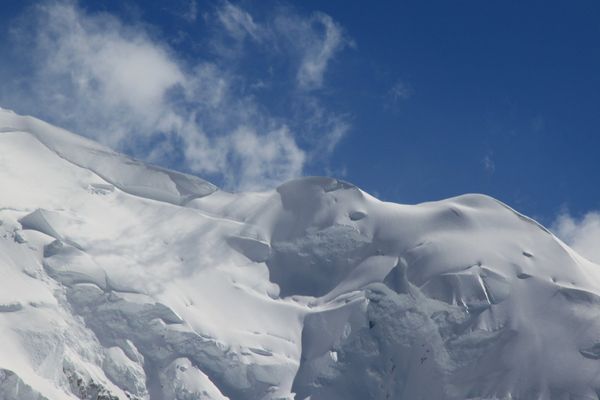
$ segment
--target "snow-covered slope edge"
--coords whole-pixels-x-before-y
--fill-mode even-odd
[[[26,132],[32,135],[57,155],[76,165],[89,170],[108,181],[123,191],[132,194],[178,204],[183,204],[191,199],[207,195],[216,190],[215,186],[194,176],[181,173],[150,165],[126,157],[92,141],[28,116],[19,116],[7,110],[0,109],[0,132]]]
[[[381,202],[349,184],[328,178],[307,178],[291,181],[270,192],[229,194],[198,178],[136,162],[90,141],[31,118],[0,110],[0,398],[5,399],[389,399],[566,399],[597,399],[600,391],[600,267],[580,257],[541,226],[488,196],[470,195],[412,206]]]

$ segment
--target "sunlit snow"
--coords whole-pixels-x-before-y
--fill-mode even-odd
[[[411,206],[382,202],[350,184],[329,178],[302,178],[261,193],[228,193],[199,178],[144,164],[36,119],[0,110],[0,394],[1,400],[128,399],[298,399],[322,400],[411,399],[597,399],[600,392],[600,267],[579,256],[540,225],[490,197],[473,194]]]

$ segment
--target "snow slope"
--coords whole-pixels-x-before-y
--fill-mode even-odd
[[[8,400],[119,399],[312,399],[597,399],[600,392],[600,267],[579,256],[540,225],[490,197],[467,195],[433,203],[403,205],[381,202],[352,185],[329,178],[307,178],[290,181],[270,192],[230,194],[198,178],[145,164],[35,119],[0,109],[0,398]]]

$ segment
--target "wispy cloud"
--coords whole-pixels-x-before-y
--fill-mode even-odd
[[[487,153],[482,160],[482,164],[485,172],[489,175],[493,175],[496,169],[496,165],[493,158],[493,154],[491,153]]]
[[[197,20],[198,14],[198,5],[196,0],[190,0],[186,10],[185,11],[181,13],[181,17],[187,21],[190,22],[194,22]]]
[[[297,81],[299,86],[304,89],[315,89],[320,88],[323,84],[325,73],[329,64],[335,55],[345,47],[353,44],[345,36],[340,26],[328,15],[321,13],[316,13],[308,20],[290,20],[290,18],[282,18],[278,25],[280,30],[289,35],[290,38],[300,45],[303,54],[297,74]],[[322,29],[314,29],[315,24]]]
[[[214,44],[219,53],[233,55],[240,50],[240,44],[247,39],[270,48],[296,62],[295,66],[296,82],[298,88],[307,91],[319,89],[323,86],[326,72],[330,63],[338,53],[347,47],[355,47],[354,43],[346,34],[341,26],[328,15],[317,11],[307,18],[294,12],[289,8],[281,7],[271,14],[269,20],[261,22],[255,21],[251,14],[235,4],[224,1],[216,12],[216,16],[229,39],[233,39],[235,43],[218,36]]]
[[[263,35],[263,29],[256,24],[252,16],[247,12],[241,8],[228,2],[224,2],[221,7],[215,11],[219,21],[225,29],[228,34],[239,40],[245,39],[246,37],[250,37],[255,40],[261,40],[261,36]]]
[[[590,260],[600,264],[600,212],[594,211],[586,213],[582,218],[575,218],[567,211],[563,211],[557,218],[553,224],[552,229],[556,234],[559,237],[579,253]]]
[[[414,91],[412,87],[407,83],[401,80],[397,80],[390,90],[389,94],[392,100],[396,102],[407,100],[413,96]]]
[[[330,153],[350,127],[346,117],[329,111],[317,97],[292,90],[289,94],[300,113],[274,114],[255,96],[256,82],[246,78],[241,63],[231,62],[231,54],[212,53],[203,55],[192,62],[177,54],[164,39],[150,33],[143,23],[123,22],[116,16],[104,13],[91,14],[72,1],[52,1],[33,6],[12,28],[15,49],[25,57],[31,73],[4,80],[19,83],[0,97],[2,103],[19,111],[34,114],[99,140],[113,147],[127,150],[140,157],[164,163],[183,162],[191,171],[220,180],[226,187],[236,189],[257,189],[269,187],[301,174],[307,162],[322,154]],[[292,77],[297,80],[298,90],[314,90],[322,85],[327,67],[331,60],[348,42],[338,24],[328,16],[320,13],[304,17],[290,9],[282,9],[258,23],[251,13],[232,3],[222,2],[212,11],[214,43],[226,36],[235,41],[232,51],[243,52],[246,40],[273,56],[296,61],[296,71]],[[312,127],[312,134],[298,128],[298,117]],[[291,40],[292,31],[298,33],[293,46],[284,46],[282,41]],[[270,77],[268,73],[259,80],[266,87]],[[193,1],[190,9],[195,16],[198,12]]]

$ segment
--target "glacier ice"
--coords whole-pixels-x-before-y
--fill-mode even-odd
[[[330,178],[309,177],[290,181],[273,190],[259,193],[228,193],[199,178],[145,164],[36,119],[0,109],[0,398],[10,400],[117,399],[161,400],[180,399],[313,399],[599,399],[600,383],[600,267],[577,254],[539,224],[490,197],[471,194],[415,206],[381,202],[351,184]]]

